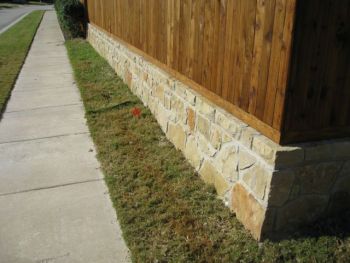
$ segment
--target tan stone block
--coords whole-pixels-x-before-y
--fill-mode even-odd
[[[320,195],[306,195],[298,198],[288,203],[284,206],[278,210],[276,225],[276,230],[285,230],[294,228],[299,225],[304,225],[312,222],[321,216],[324,212],[328,203],[328,197]]]
[[[166,95],[164,97],[164,107],[168,110],[172,109],[171,108],[171,101],[170,96]]]
[[[274,157],[279,145],[273,142],[269,139],[267,137],[260,135],[262,136],[255,136],[252,143],[252,150],[257,153],[266,160],[273,160]]]
[[[257,161],[255,157],[249,153],[244,149],[241,147],[240,146],[238,157],[239,155],[239,170],[244,170],[249,168],[253,166],[256,162]]]
[[[266,209],[241,185],[237,183],[234,186],[232,192],[232,207],[238,219],[242,222],[246,229],[250,231],[255,239],[260,240],[262,232],[262,228],[265,220]]]
[[[231,182],[236,182],[238,179],[237,161],[237,157],[236,154],[232,154],[223,162],[223,166],[222,171],[224,177]]]
[[[204,160],[203,164],[200,169],[198,173],[202,176],[201,177],[206,183],[214,186],[219,196],[223,197],[225,193],[229,190],[230,187],[226,180],[223,177],[217,170],[210,161],[206,160]]]
[[[169,74],[159,68],[155,66],[153,66],[152,69],[152,74],[156,80],[156,81],[158,84],[163,83],[165,83],[170,76],[169,75]]]
[[[266,190],[271,180],[271,176],[272,172],[267,170],[263,167],[259,165],[256,165],[251,168],[245,171],[241,176],[243,180],[252,191],[255,195],[255,197],[261,200],[265,199]]]
[[[221,127],[226,130],[229,130],[230,126],[230,122],[228,118],[227,118],[225,114],[220,111],[217,111],[215,115],[215,123],[219,125]]]
[[[189,88],[186,91],[186,101],[192,105],[193,106],[195,106],[196,102],[197,94]]]
[[[182,150],[180,151],[184,151],[185,147],[186,139],[186,133],[182,127],[182,126],[178,124],[174,124],[169,122],[168,125],[167,136],[170,140],[174,144],[176,148]]]
[[[240,140],[242,143],[243,144],[250,149],[252,146],[253,138],[257,136],[260,136],[260,133],[254,129],[250,127],[245,127],[247,128],[243,128],[242,131],[241,135]]]
[[[160,126],[164,133],[168,132],[167,131],[168,125],[168,114],[166,110],[161,106],[159,106],[157,114],[157,119],[160,125]]]
[[[157,115],[158,109],[158,105],[159,105],[157,101],[156,101],[152,96],[149,100],[148,106],[150,110],[153,114],[153,115]]]
[[[236,118],[232,116],[232,115],[217,111],[215,115],[215,122],[221,127],[231,134],[232,137],[239,139],[241,135],[243,129],[247,127],[248,125],[242,122]]]
[[[171,99],[171,110],[174,111],[175,111],[177,119],[179,119],[182,123],[186,123],[186,113],[185,109],[184,102],[175,96],[172,96]]]
[[[147,108],[148,105],[149,97],[149,93],[146,91],[145,90],[142,94],[142,98],[141,99],[143,103]]]
[[[152,87],[156,85],[157,84],[154,84],[153,78],[151,74],[149,74],[146,82],[148,85],[148,86],[152,88]]]
[[[202,153],[203,153],[210,157],[214,156],[216,154],[217,150],[211,146],[211,145],[208,141],[204,136],[199,135],[198,138],[197,143],[198,141],[198,146]]]
[[[197,110],[206,117],[210,120],[213,121],[215,117],[215,107],[211,105],[211,103],[206,100],[202,97],[197,97],[196,102],[196,110]]]
[[[195,121],[196,115],[194,110],[190,107],[188,107],[187,110],[187,124],[191,132],[193,132],[195,127]]]
[[[175,80],[174,84],[175,90],[175,94],[176,94],[182,98],[185,99],[186,97],[186,88],[185,84],[184,84],[180,81],[179,80]]]
[[[156,85],[155,91],[155,95],[159,100],[162,103],[164,103],[164,88],[162,84],[161,84],[157,86]]]
[[[252,150],[261,156],[268,164],[273,165],[278,169],[288,167],[293,167],[302,164],[304,161],[304,149],[300,147],[280,146],[266,137],[261,135],[262,136],[255,136],[252,143]]]
[[[146,83],[143,83],[142,88],[143,92],[142,93],[142,100],[146,106],[147,105],[149,104],[150,94],[151,92],[149,88]]]
[[[132,83],[132,75],[130,71],[128,70],[126,70],[125,73],[124,77],[125,81],[126,84],[130,87]]]
[[[281,206],[287,202],[288,201],[290,192],[291,192],[295,176],[295,171],[291,170],[284,170],[280,171],[277,171],[273,173],[270,186],[270,190],[268,200],[268,205],[271,206]]]
[[[342,164],[341,162],[330,162],[326,163],[321,163],[313,165],[309,165],[302,167],[298,173],[296,179],[299,184],[301,188],[301,193],[305,193],[309,194],[314,193],[321,194],[325,194],[329,193],[331,187],[334,182],[336,177],[340,171]]]
[[[173,123],[177,123],[178,119],[177,115],[176,117],[176,112],[172,111],[169,111],[169,121],[172,121]]]
[[[228,143],[233,141],[233,137],[229,134],[227,132],[223,132],[222,135],[222,143]]]
[[[137,95],[140,99],[142,92],[142,88],[140,88],[140,84],[141,84],[138,78],[134,78],[132,82],[132,86],[130,88],[136,96]]]
[[[189,161],[194,168],[195,166],[195,169],[199,169],[198,168],[202,159],[199,148],[198,149],[197,143],[194,136],[189,136],[187,139],[185,150],[185,152],[184,152],[186,157]]]
[[[175,84],[177,81],[175,78],[171,77],[169,77],[166,81],[167,85],[171,90],[175,90]]]
[[[130,63],[128,58],[129,57],[125,56],[125,54],[122,54],[121,59],[121,61],[123,65],[123,67],[127,69]]]
[[[137,77],[138,79],[142,80],[143,74],[143,73],[139,66],[135,65],[134,64],[132,71]]]
[[[118,74],[116,75],[121,75],[120,64],[119,63],[116,63],[115,67],[114,65],[114,71]]]
[[[215,157],[215,163],[219,170],[228,181],[233,182],[237,181],[238,179],[238,172],[237,167],[238,163],[237,148],[237,146],[233,144],[231,145],[227,145],[224,147],[219,151],[218,152]]]
[[[197,115],[197,129],[201,134],[205,136],[206,139],[210,140],[210,124],[209,120],[205,118],[200,115]]]
[[[178,81],[176,81],[175,84],[175,93],[182,98],[186,100],[186,89],[189,88],[185,86],[182,82]]]
[[[148,78],[148,74],[147,73],[143,71],[142,74],[142,80],[146,82],[147,82]]]
[[[211,126],[210,137],[210,141],[212,145],[215,149],[219,149],[221,147],[222,141],[222,132],[220,128],[216,126],[212,125]]]

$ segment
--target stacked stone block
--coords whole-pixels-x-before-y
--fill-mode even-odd
[[[214,185],[219,196],[229,208],[233,210],[237,217],[257,240],[273,236],[326,215],[348,209],[350,205],[350,140],[346,139],[288,146],[280,146],[211,102],[184,84],[131,50],[128,47],[93,25],[89,25],[88,39],[94,48],[103,56],[134,92],[153,113],[167,137],[185,156],[206,183]]]

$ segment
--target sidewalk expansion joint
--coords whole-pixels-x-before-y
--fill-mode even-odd
[[[40,187],[36,188],[13,192],[5,193],[0,194],[0,197],[12,195],[24,193],[32,192],[36,191],[52,189],[69,186],[73,185],[89,183],[94,182],[102,181],[105,179],[101,178],[97,178],[99,179],[94,179],[83,181],[74,182],[70,183],[56,185],[44,187]]]
[[[40,140],[46,139],[57,138],[69,136],[81,135],[85,134],[89,134],[88,130],[87,132],[70,133],[57,135],[50,136],[37,138],[25,139],[19,140],[15,140],[3,142],[0,142],[0,145],[14,143],[26,142]]]
[[[9,111],[5,112],[5,114],[15,113],[19,112],[23,112],[36,110],[50,108],[57,108],[71,106],[80,105],[82,104],[78,102],[76,103],[67,104],[57,105],[46,106],[31,108],[21,110],[17,110]]]
[[[59,86],[55,87],[53,86],[51,87],[46,87],[44,90],[40,88],[22,88],[18,90],[14,89],[12,92],[13,95],[13,93],[26,92],[30,92],[41,91],[45,91],[57,89],[57,90],[60,89],[71,88],[67,86]],[[72,83],[72,85],[75,85],[75,83]]]

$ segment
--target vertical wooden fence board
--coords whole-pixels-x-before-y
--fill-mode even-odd
[[[250,88],[250,81],[253,73],[252,68],[253,55],[255,40],[256,20],[257,4],[257,0],[248,0],[250,1],[245,1],[246,5],[244,14],[246,15],[242,19],[243,30],[243,34],[244,44],[243,43],[244,48],[244,52],[242,70],[243,71],[242,78],[242,83],[240,86],[240,90],[239,95],[236,99],[236,103],[239,107],[248,112],[249,100],[254,98],[249,94]],[[261,46],[262,42],[257,43],[257,45]]]
[[[272,125],[276,99],[278,75],[280,63],[286,63],[286,61],[281,61],[281,57],[280,57],[283,46],[281,39],[281,35],[283,34],[283,28],[285,23],[286,9],[286,2],[291,0],[276,0],[275,16],[274,21],[272,41],[272,48],[273,52],[271,54],[270,65],[266,94],[263,121],[269,125]]]
[[[291,47],[292,37],[290,33],[293,31],[294,25],[295,11],[296,5],[295,1],[289,1],[287,0],[285,9],[286,9],[283,32],[282,33],[282,38],[281,40],[282,44],[280,56],[280,62],[278,71],[277,88],[275,101],[275,105],[273,113],[273,120],[272,127],[280,131],[282,127],[282,119],[284,116],[284,109],[286,93],[287,89],[287,85],[289,66],[291,51]]]
[[[225,53],[226,20],[227,18],[227,9],[228,1],[226,0],[221,0],[220,3],[219,12],[219,16],[218,29],[215,29],[219,32],[218,35],[218,53],[216,69],[216,83],[215,81],[211,84],[215,86],[215,93],[222,97],[223,97],[223,93],[222,84],[223,80],[222,73],[224,70],[224,60],[226,60]]]
[[[233,33],[234,35],[233,29],[235,28],[233,24],[236,19],[237,13],[236,2],[234,1],[228,1],[226,10],[227,10],[226,19],[226,23],[225,46],[225,52],[224,50],[225,57],[223,61],[224,67],[223,66],[223,71],[221,72],[222,76],[222,95],[221,93],[222,98],[228,101],[229,97],[230,90],[229,87],[232,86],[231,78],[232,74],[230,73],[229,69],[231,69],[233,65],[233,48],[234,48],[232,44],[233,42]]]
[[[244,51],[241,44],[242,40],[242,35],[243,27],[241,23],[242,18],[246,14],[243,14],[243,9],[245,1],[234,1],[233,6],[234,4],[234,10],[232,30],[233,30],[232,35],[231,43],[232,49],[232,58],[231,56],[232,62],[231,67],[227,69],[230,79],[228,90],[228,96],[227,100],[237,105],[237,103],[234,103],[234,98],[237,97],[237,93],[239,92],[241,83],[239,82],[242,77],[241,67],[242,63],[242,58]]]

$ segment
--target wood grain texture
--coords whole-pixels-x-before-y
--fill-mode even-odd
[[[166,68],[192,83],[215,102],[225,106],[232,113],[278,143],[280,137],[292,138],[284,141],[299,141],[303,138],[312,139],[311,133],[324,130],[324,135],[315,134],[313,138],[326,138],[332,134],[333,138],[337,132],[330,132],[332,125],[335,131],[341,127],[349,127],[350,116],[349,57],[349,0],[209,0],[87,0],[89,21],[159,62]]]
[[[298,1],[296,13],[295,30],[289,80],[283,132],[284,142],[290,142],[332,138],[337,137],[350,136],[350,10],[350,0],[327,0],[323,1],[311,0]]]
[[[283,28],[286,24],[284,20],[287,12],[288,6],[287,2],[295,2],[295,0],[215,0],[208,1],[198,0],[103,0],[88,0],[89,20],[103,29],[151,56],[171,69],[176,71],[193,81],[197,84],[231,104],[263,123],[272,128],[275,116],[283,116],[283,110],[281,106],[275,107],[279,68],[288,69],[288,56],[281,57],[281,47],[291,44],[279,36],[285,32],[291,38],[291,28]],[[277,128],[281,126],[280,120],[276,118]],[[261,130],[260,125],[253,125],[256,129]]]

